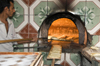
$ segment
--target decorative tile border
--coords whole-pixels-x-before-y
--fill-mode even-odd
[[[94,35],[93,44],[94,45],[98,47],[100,47],[100,35],[98,36],[97,34],[95,37]]]
[[[78,66],[80,63],[80,57],[78,53],[71,53],[70,58],[71,59],[73,63],[75,63],[76,66]]]
[[[66,60],[69,64],[71,66],[76,66],[74,62],[72,61],[70,57],[71,57],[70,53],[66,53]]]
[[[22,15],[24,14],[28,15],[28,6],[21,0],[13,0],[19,4],[20,5],[16,5],[16,6],[20,6],[25,10],[19,14],[23,14]],[[14,5],[15,5],[15,4],[14,3]],[[19,9],[19,11],[20,11],[20,10]]]
[[[92,30],[88,30],[88,32],[92,35],[94,35],[100,28],[100,23],[98,23]]]
[[[56,61],[55,64],[61,64],[64,60],[64,53],[61,54],[61,59]]]

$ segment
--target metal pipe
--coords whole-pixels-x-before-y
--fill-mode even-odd
[[[48,48],[44,46],[45,47],[38,47],[34,46],[36,47],[14,47],[14,49],[22,49],[33,48]]]

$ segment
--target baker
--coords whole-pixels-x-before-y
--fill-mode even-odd
[[[14,39],[18,39],[16,35],[13,22],[8,18],[12,17],[15,12],[14,5],[14,1],[12,0],[0,0],[0,40],[7,40]],[[0,43],[0,52],[13,52],[13,44],[24,43],[22,42],[9,42],[7,43]],[[26,41],[24,42],[28,42],[30,41]],[[33,42],[34,40],[35,39],[32,40]],[[35,40],[35,41],[36,41],[37,40]]]

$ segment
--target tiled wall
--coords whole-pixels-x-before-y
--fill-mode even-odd
[[[76,14],[80,15],[81,18],[85,23],[86,28],[88,32],[92,35],[93,35],[92,45],[100,46],[100,35],[99,37],[100,33],[100,0],[15,0],[15,8],[16,12],[12,20],[14,21],[15,29],[18,37],[21,38],[34,38],[32,37],[36,38],[37,37],[37,33],[39,29],[39,28],[43,21],[47,16],[48,15],[51,13],[59,11],[65,11],[63,10],[67,9],[71,11]],[[62,53],[62,57],[61,60],[57,61],[56,64],[62,64],[66,66],[80,66],[80,58],[78,54],[70,53],[72,54],[68,53]],[[19,45],[19,46],[30,47],[35,46],[35,43],[33,43],[27,44],[27,43],[23,45]],[[23,49],[17,51],[32,52],[36,50],[32,48],[30,49]],[[50,61],[46,61],[45,59],[45,64],[49,64],[52,62]],[[46,53],[43,54],[46,55]]]

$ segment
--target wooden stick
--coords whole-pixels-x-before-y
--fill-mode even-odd
[[[0,44],[1,43],[13,42],[24,41],[28,41],[29,39],[29,41],[33,39],[34,38],[28,38],[26,39],[18,39],[6,40],[0,40]]]
[[[13,42],[24,41],[30,40],[28,41],[32,40],[32,38],[29,38],[25,39],[18,39],[6,40],[0,40],[0,44],[1,43]],[[47,39],[49,40],[62,41],[71,41],[73,40],[69,40],[59,39]],[[45,38],[38,38],[38,40],[43,40]]]
[[[55,63],[55,59],[53,59],[51,66],[54,66]]]

